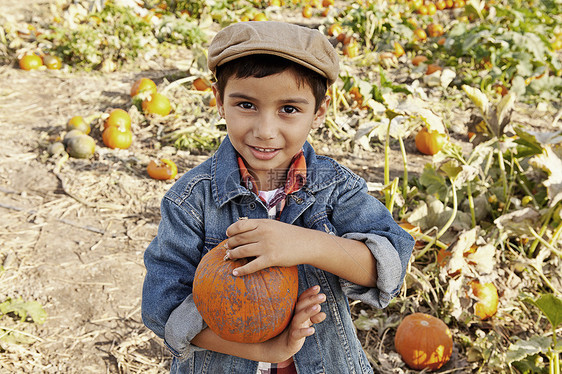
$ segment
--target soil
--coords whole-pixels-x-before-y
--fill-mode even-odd
[[[9,298],[38,301],[49,315],[45,324],[23,323],[4,317],[0,321],[0,328],[16,328],[31,337],[31,344],[1,344],[0,373],[165,373],[169,371],[170,357],[160,340],[142,324],[140,312],[142,283],[145,272],[142,258],[144,250],[157,232],[160,199],[172,183],[150,180],[144,172],[145,160],[163,150],[108,150],[101,146],[93,160],[72,159],[56,162],[47,159],[46,145],[65,125],[69,118],[87,110],[104,111],[109,107],[129,107],[130,103],[129,90],[132,82],[140,76],[141,71],[119,71],[110,73],[61,71],[22,71],[14,64],[0,66],[0,129],[0,265],[0,302]],[[381,149],[370,152],[356,152],[334,156],[371,182],[382,182],[383,158]],[[16,19],[27,20],[45,11],[55,0],[3,0],[0,5],[0,14],[13,15]],[[410,174],[419,173],[431,158],[418,153],[411,139],[406,142]],[[181,174],[205,159],[208,155],[195,155],[178,151],[174,156]],[[173,71],[173,64],[154,62],[150,69],[142,73],[158,82]],[[392,176],[402,175],[402,158],[396,148],[391,153]],[[528,121],[538,127],[538,117]]]

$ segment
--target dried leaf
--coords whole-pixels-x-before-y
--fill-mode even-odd
[[[491,274],[496,265],[495,257],[496,249],[493,245],[487,244],[483,246],[478,246],[475,252],[469,254],[466,258],[469,263],[474,264],[479,275]]]
[[[448,281],[448,287],[443,297],[443,301],[449,304],[450,309],[450,314],[458,320],[464,310],[461,304],[461,300],[459,296],[462,295],[463,277],[460,277],[456,279],[451,279],[449,276]]]
[[[450,248],[451,255],[448,262],[441,268],[440,276],[443,281],[447,280],[450,274],[454,274],[458,273],[465,274],[471,272],[464,256],[464,253],[470,250],[471,246],[476,243],[477,235],[477,229],[475,228],[461,234],[456,242]]]
[[[482,115],[486,118],[488,118],[489,110],[490,105],[487,96],[483,93],[477,88],[466,85],[463,85],[462,88],[471,100],[476,106],[480,111]]]
[[[537,222],[539,221],[541,216],[539,212],[531,208],[527,207],[520,210],[514,211],[503,215],[494,220],[494,224],[501,230],[503,230],[509,235],[524,237],[525,236],[529,236],[528,226],[534,227]]]

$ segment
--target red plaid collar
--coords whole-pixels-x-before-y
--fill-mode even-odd
[[[291,160],[284,187],[270,202],[268,208],[274,206],[282,200],[288,195],[297,191],[306,183],[306,160],[303,152],[301,149]],[[238,156],[238,163],[240,170],[242,183],[245,187],[259,196],[259,192],[254,178],[248,170],[242,157]]]

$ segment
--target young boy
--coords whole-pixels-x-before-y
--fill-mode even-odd
[[[309,132],[323,123],[328,107],[327,88],[338,78],[339,62],[337,53],[323,34],[308,28],[279,22],[242,22],[227,27],[217,34],[209,47],[208,64],[216,79],[213,89],[219,114],[226,120],[228,135],[212,157],[180,178],[163,197],[161,208],[162,217],[157,236],[145,252],[146,276],[143,289],[142,314],[144,323],[163,339],[173,354],[172,373],[241,373],[373,373],[356,334],[349,309],[348,296],[380,308],[385,307],[400,288],[413,246],[413,238],[395,223],[389,211],[375,198],[368,194],[365,181],[330,158],[317,155],[306,141]],[[270,266],[299,266],[299,296],[291,323],[280,335],[263,343],[247,344],[225,341],[208,328],[193,303],[192,287],[195,270],[202,256],[227,237],[229,258],[255,257],[249,263],[234,270],[234,276],[242,276]]]

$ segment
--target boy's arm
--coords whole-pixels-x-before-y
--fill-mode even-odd
[[[232,237],[228,240],[228,246],[235,249],[227,251],[230,258],[252,257],[256,255],[256,259],[243,266],[236,269],[239,276],[248,274],[269,266],[291,266],[299,264],[308,264],[331,273],[353,283],[367,287],[375,287],[377,282],[377,271],[376,260],[367,246],[361,241],[343,238],[320,231],[305,228],[271,220],[241,220],[229,227],[226,234]]]
[[[414,244],[413,238],[394,221],[388,209],[376,198],[368,194],[365,181],[359,177],[350,175],[346,182],[346,186],[340,189],[344,193],[334,198],[330,220],[340,238],[321,232],[270,220],[245,220],[239,221],[230,226],[227,233],[230,237],[227,243],[232,250],[229,254],[232,258],[255,257],[257,258],[237,270],[240,276],[269,266],[291,266],[295,264],[310,264],[339,276],[349,297],[359,299],[377,307],[385,307],[398,291],[402,283]]]
[[[192,217],[189,209],[184,209],[176,204],[174,192],[170,190],[161,203],[161,220],[156,238],[150,243],[144,254],[144,261],[147,270],[143,285],[142,304],[142,317],[144,324],[158,336],[163,339],[172,353],[179,357],[190,354],[194,347],[190,346],[189,340],[207,326],[196,308],[191,297],[193,277],[201,256],[200,250],[203,246],[201,229],[197,225],[197,220]]]

